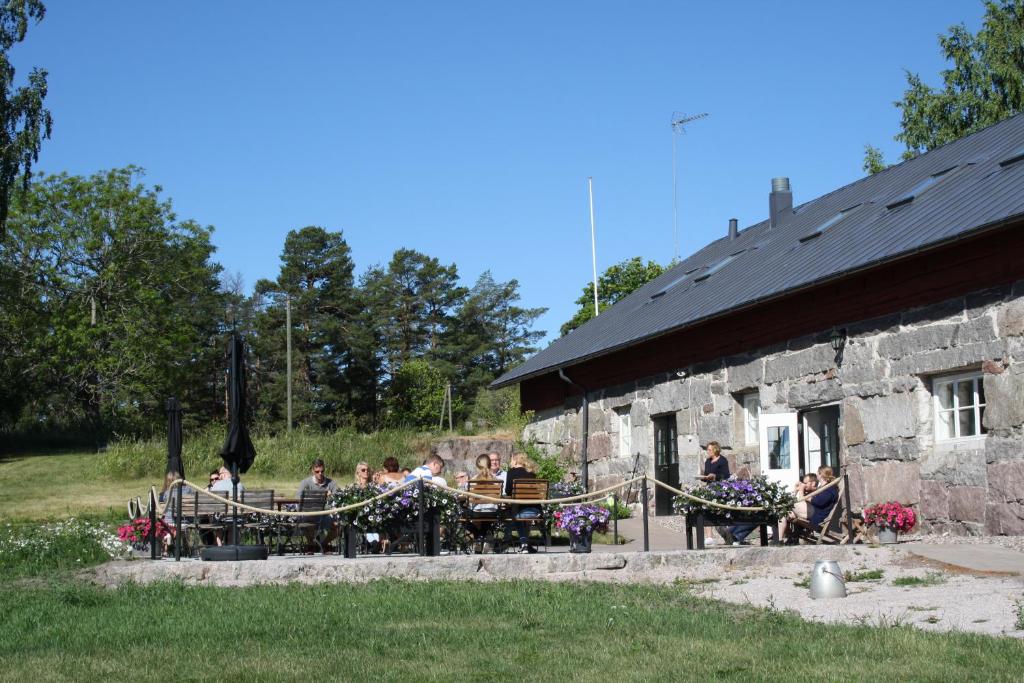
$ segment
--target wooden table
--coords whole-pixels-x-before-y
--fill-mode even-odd
[[[778,539],[778,520],[767,516],[749,517],[741,521],[725,518],[700,514],[686,515],[686,546],[688,550],[694,549],[694,538],[696,534],[696,549],[705,549],[704,531],[706,526],[732,526],[738,524],[755,524],[759,529],[760,543],[763,547],[768,545],[769,540],[767,531],[770,526],[773,530],[772,539]]]

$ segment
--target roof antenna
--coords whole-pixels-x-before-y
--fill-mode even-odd
[[[678,135],[685,133],[685,126],[693,122],[708,117],[708,112],[695,115],[690,115],[680,112],[673,112],[671,124],[672,133],[673,173],[673,226],[674,250],[673,263],[677,263],[679,259],[679,243],[677,218],[678,212],[677,189],[677,146],[676,142]]]

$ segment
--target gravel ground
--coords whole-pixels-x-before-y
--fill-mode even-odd
[[[794,611],[806,619],[813,621],[885,626],[903,624],[934,631],[959,631],[1024,638],[1020,620],[1024,619],[1024,577],[982,576],[944,571],[934,568],[912,556],[883,548],[865,548],[858,551],[854,561],[839,563],[844,572],[883,571],[883,576],[877,580],[847,581],[847,598],[812,600],[806,583],[813,565],[788,564],[777,567],[758,567],[727,571],[717,579],[693,584],[693,589],[707,596],[727,601]],[[926,580],[924,585],[898,586],[893,582],[906,576]]]

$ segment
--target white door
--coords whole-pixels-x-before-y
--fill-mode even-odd
[[[771,480],[777,481],[787,486],[791,485],[799,478],[797,413],[762,414],[759,419],[761,472]]]
[[[816,472],[822,465],[822,440],[824,427],[821,411],[811,411],[803,414],[804,452],[806,456],[806,465],[805,472]]]

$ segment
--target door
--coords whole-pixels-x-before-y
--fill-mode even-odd
[[[678,448],[676,418],[674,414],[654,418],[655,474],[656,479],[676,488],[679,488]],[[655,486],[655,515],[673,515],[672,502],[674,493]]]
[[[838,474],[839,470],[838,437],[839,406],[829,406],[822,408],[801,413],[803,429],[803,451],[805,456],[803,473],[816,472],[819,467],[826,466],[832,468],[834,474]]]
[[[780,482],[788,487],[798,480],[799,476],[797,429],[798,419],[797,413],[762,414],[759,418],[761,472],[771,480]]]

